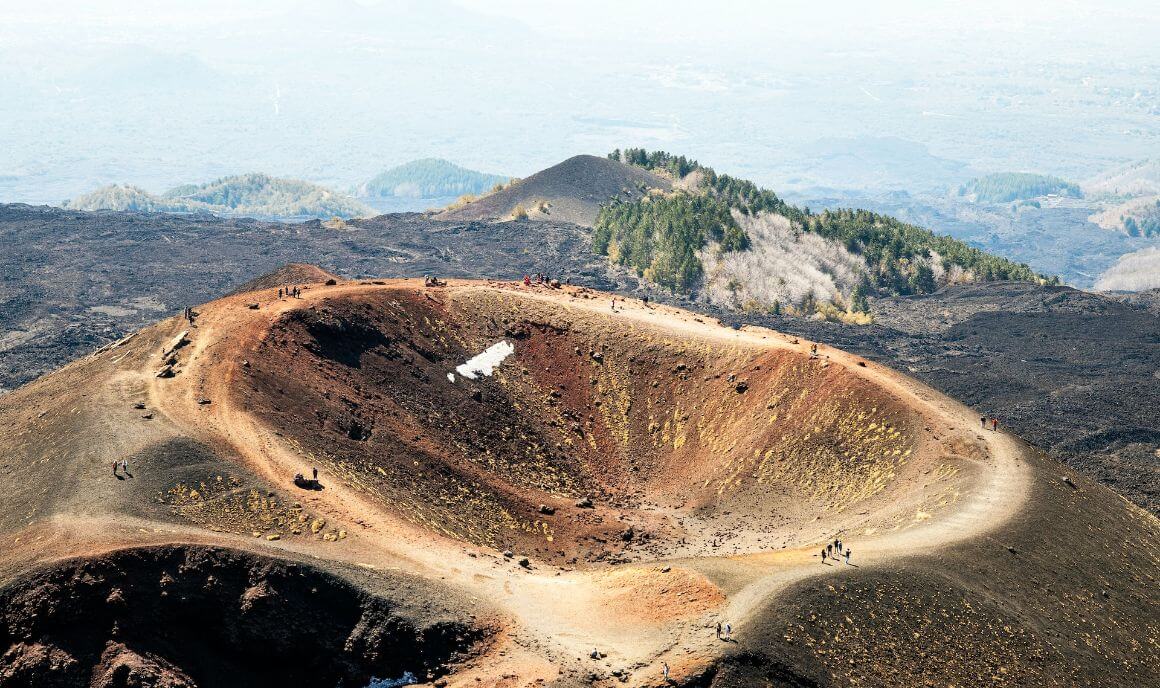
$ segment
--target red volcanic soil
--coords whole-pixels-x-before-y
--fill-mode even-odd
[[[725,347],[602,314],[560,312],[548,303],[491,290],[462,290],[432,294],[417,289],[387,289],[320,301],[277,318],[252,354],[236,389],[251,412],[313,456],[324,470],[359,486],[399,516],[443,534],[502,550],[517,550],[559,564],[749,549],[752,543],[728,530],[742,519],[754,530],[778,533],[805,511],[845,514],[877,499],[898,476],[914,472],[913,453],[928,437],[918,416],[892,395],[824,359],[747,343]],[[457,366],[500,340],[513,343],[516,351],[493,375],[471,380],[454,373]]]

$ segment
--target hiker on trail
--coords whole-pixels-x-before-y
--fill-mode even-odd
[[[828,543],[826,546],[826,551],[828,556],[832,558],[836,558],[837,557],[833,557],[833,547],[832,543]]]
[[[821,560],[823,564],[826,564],[827,554],[826,550],[824,547],[821,551]]]
[[[981,423],[981,427],[985,430],[987,426],[987,417],[983,415],[980,419]]]
[[[318,475],[318,470],[316,467],[312,467],[313,478],[316,482],[317,481]]]
[[[645,306],[648,306],[649,302],[649,296],[646,294],[642,296],[642,301]]]
[[[531,282],[530,277],[529,275],[525,274],[523,280],[525,286],[530,286]]]
[[[731,624],[727,622],[725,625],[725,639],[730,641],[731,637],[732,629]]]
[[[716,625],[716,637],[719,641],[722,637],[722,626],[720,622],[719,621]]]
[[[666,662],[662,662],[663,679],[667,682],[670,678],[670,671],[669,666]]]
[[[992,417],[991,420],[992,427],[992,431],[997,431],[998,423],[999,422],[997,418]]]
[[[123,460],[122,459],[121,466],[123,471],[126,475],[130,475],[129,474],[128,462],[127,459]]]
[[[612,297],[611,304],[611,309],[614,313],[616,309],[616,299]]]
[[[845,560],[845,564],[849,565],[850,563],[850,557],[852,553],[852,549],[847,549],[844,554]]]
[[[113,475],[116,476],[118,475],[118,471],[119,463],[117,460],[113,461]]]
[[[834,546],[836,551],[840,556],[842,553],[842,544],[840,539],[835,539]]]
[[[283,289],[281,288],[279,288],[278,293],[278,297],[280,300],[283,296]]]

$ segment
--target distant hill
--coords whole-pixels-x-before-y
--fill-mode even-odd
[[[164,193],[165,198],[210,206],[212,212],[260,217],[312,217],[316,218],[369,216],[374,214],[373,210],[346,195],[316,184],[293,179],[277,178],[261,172],[223,178],[199,185],[183,185]]]
[[[1115,264],[1101,275],[1095,286],[1099,291],[1141,291],[1160,288],[1160,247],[1149,247],[1121,256]]]
[[[945,285],[966,282],[1005,280],[1051,282],[1027,267],[892,217],[863,210],[836,210],[817,213],[790,205],[772,192],[746,180],[719,173],[692,160],[662,151],[616,150],[608,157],[676,179],[673,193],[619,200],[601,208],[594,228],[593,249],[650,281],[678,292],[695,292],[712,303],[736,310],[781,312],[787,309],[801,315],[866,322],[870,297],[932,293]]]
[[[168,212],[185,213],[198,211],[192,204],[183,201],[167,199],[131,185],[112,184],[97,189],[89,193],[64,203],[63,207],[72,210],[94,211],[99,210],[149,212]]]
[[[1143,196],[1105,207],[1099,212],[1092,215],[1089,220],[1106,229],[1123,232],[1132,237],[1145,237],[1160,236],[1160,196]]]
[[[227,216],[245,216],[268,219],[316,218],[373,216],[376,212],[347,195],[304,181],[271,177],[265,174],[253,173],[218,179],[210,183],[182,185],[159,196],[130,185],[108,185],[64,204],[67,209],[92,211],[99,210],[186,213],[205,213]]]
[[[1130,236],[1144,236],[1148,237],[1160,235],[1160,159],[1139,161],[1113,169],[1085,183],[1084,188],[1086,195],[1100,201],[1100,210],[1088,219],[1105,229],[1124,232]]]
[[[1079,186],[1058,177],[1032,173],[1005,172],[992,174],[973,179],[960,187],[958,191],[960,196],[973,196],[978,202],[989,203],[1004,203],[1055,194],[1056,195],[1080,198],[1083,194]]]
[[[624,201],[638,200],[652,190],[668,191],[673,187],[672,181],[657,174],[612,160],[590,155],[578,155],[512,184],[504,189],[436,215],[437,220],[455,220],[510,219],[518,216],[593,226],[602,206],[615,200]]]
[[[1083,190],[1087,196],[1098,198],[1132,198],[1140,196],[1160,195],[1160,158],[1133,162],[1106,172],[1084,183]]]
[[[506,184],[511,178],[501,175],[484,173],[464,168],[446,160],[431,158],[412,161],[385,171],[358,188],[358,196],[366,198],[397,197],[420,198],[433,198],[459,196],[466,194],[477,195],[490,191],[497,185]]]

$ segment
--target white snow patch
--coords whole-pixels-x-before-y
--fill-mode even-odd
[[[504,339],[487,348],[485,351],[470,359],[463,364],[457,366],[456,371],[462,376],[469,379],[475,379],[480,375],[491,376],[500,363],[515,351],[514,345]]]

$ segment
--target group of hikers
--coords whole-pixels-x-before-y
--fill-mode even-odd
[[[191,307],[187,306],[183,312],[183,317],[192,325],[194,321],[195,316],[197,315]]]
[[[117,460],[113,461],[113,475],[116,477],[122,477],[118,472],[119,468],[124,476],[130,476],[127,458],[123,460]]]
[[[821,550],[821,563],[826,564],[828,559],[836,561],[843,557],[846,564],[850,565],[850,558],[852,554],[852,550],[848,547],[844,548],[844,544],[840,539],[836,539],[831,543],[827,543],[825,547]]]
[[[303,473],[296,473],[293,481],[296,486],[301,487],[318,489],[318,470],[316,466],[311,468],[312,478],[308,480],[304,477]]]
[[[990,423],[992,431],[997,431],[998,426],[999,422],[997,418],[991,417],[988,421],[988,417],[984,415],[980,417],[981,425],[982,429],[986,430],[988,426],[988,423]]]
[[[432,275],[424,275],[424,287],[439,287],[444,286],[447,284],[437,278],[439,277]]]
[[[283,288],[279,288],[278,293],[278,298],[281,299],[284,295],[289,298],[301,298],[301,289],[295,285]]]
[[[547,275],[543,273],[535,273],[530,275],[526,273],[523,277],[523,282],[524,286],[530,286],[534,283],[537,284],[553,286],[558,286],[558,282],[554,284],[552,279]]]

